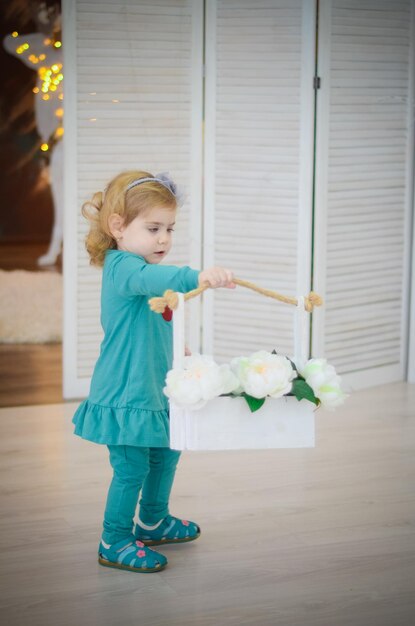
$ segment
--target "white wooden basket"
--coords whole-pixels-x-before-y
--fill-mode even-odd
[[[299,401],[293,396],[287,396],[277,399],[268,397],[260,409],[252,413],[244,398],[223,396],[210,400],[203,409],[192,410],[178,407],[170,400],[170,448],[178,450],[215,450],[285,448],[302,448],[313,447],[315,443],[314,404],[304,399]],[[185,346],[185,332],[184,299],[183,294],[178,294],[179,302],[173,316],[173,366],[180,369],[183,365]],[[306,337],[305,326],[307,318],[303,297],[299,297],[294,317],[295,356],[293,360],[297,363],[306,360]]]

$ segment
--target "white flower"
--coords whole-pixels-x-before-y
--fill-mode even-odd
[[[174,403],[181,407],[188,407],[194,409],[200,408],[206,404],[209,400],[221,395],[226,394],[231,392],[239,386],[239,382],[235,376],[231,371],[228,364],[219,366],[211,357],[196,354],[188,357],[184,357],[184,364],[183,369],[173,369],[168,372],[166,379],[166,386],[163,391]]]
[[[327,408],[333,408],[338,406],[344,402],[346,396],[341,388],[341,379],[337,374],[335,368],[324,359],[312,358],[305,365],[299,368],[299,372],[314,391],[315,396],[319,399],[322,405]]]
[[[323,407],[330,409],[334,408],[342,404],[347,396],[342,390],[340,386],[340,380],[338,384],[333,383],[327,383],[318,389],[318,393],[315,393],[316,396],[320,401]]]
[[[243,391],[256,398],[263,398],[268,395],[277,398],[282,396],[290,392],[292,387],[291,381],[296,377],[296,373],[291,364],[288,358],[265,351],[259,351],[248,357],[238,357],[232,360],[231,364],[231,368],[237,376],[240,382]]]

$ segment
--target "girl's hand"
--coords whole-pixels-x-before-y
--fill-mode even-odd
[[[228,269],[220,267],[214,267],[201,271],[199,275],[199,286],[207,282],[211,288],[225,287],[232,289],[236,287],[235,283],[232,282],[234,277],[234,275],[232,271]]]

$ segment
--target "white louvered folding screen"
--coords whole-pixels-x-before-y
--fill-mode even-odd
[[[81,204],[119,170],[137,166],[151,171],[170,170],[190,195],[180,217],[175,250],[167,262],[192,264],[206,267],[215,264],[230,266],[238,276],[290,295],[307,293],[311,287],[313,262],[313,288],[325,297],[327,306],[313,314],[312,355],[328,357],[355,387],[405,378],[410,222],[410,176],[412,171],[413,41],[414,0],[320,0],[319,5],[319,73],[323,83],[318,91],[316,119],[317,153],[314,161],[314,91],[316,4],[313,0],[176,0],[143,1],[63,0],[65,65],[65,263],[64,397],[85,396],[99,345],[99,272],[89,267],[83,243],[87,227],[80,215]],[[222,360],[263,348],[289,354],[293,351],[292,308],[237,287],[236,292],[217,291],[204,294],[203,352]],[[191,348],[199,346],[198,304],[191,302]],[[205,38],[205,85],[202,80],[203,44]],[[316,169],[314,217],[313,212],[313,165]],[[202,186],[204,190],[202,240]]]
[[[320,5],[318,68],[321,79],[317,111],[315,289],[326,294],[326,307],[315,314],[313,326],[313,353],[329,358],[354,388],[405,379],[406,332],[409,280],[411,162],[413,147],[412,89],[413,57],[413,2],[406,0],[391,2],[387,0],[323,0]]]
[[[180,212],[173,249],[167,262],[200,267],[201,161],[202,87],[203,65],[203,2],[199,0],[158,0],[156,4],[150,0],[63,0],[65,65],[65,253],[64,397],[79,397],[87,394],[92,370],[98,354],[101,337],[99,314],[100,271],[90,267],[84,245],[87,226],[80,213],[82,203],[120,171],[127,169],[144,169],[154,173],[168,170],[187,191],[188,200]],[[199,336],[199,322],[197,312],[192,318],[194,335]]]
[[[313,86],[315,38],[314,2],[298,0],[214,0],[207,2],[205,177],[205,267],[214,264],[231,267],[237,276],[289,295],[306,294],[310,288],[314,99]],[[204,352],[212,354],[220,361],[261,349],[293,354],[292,308],[238,287],[236,292],[218,291],[206,292],[204,310]]]

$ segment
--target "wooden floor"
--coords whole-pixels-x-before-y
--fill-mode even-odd
[[[41,404],[62,402],[62,344],[0,344],[0,407]],[[63,271],[60,256],[56,265],[52,267],[40,268],[36,262],[39,257],[46,252],[47,244],[25,243],[1,243],[0,248],[0,269],[9,271],[19,269],[30,271]]]
[[[317,444],[316,449],[185,453],[179,466],[172,499],[172,513],[199,521],[203,536],[194,544],[164,547],[170,566],[161,573],[146,575],[107,569],[97,564],[97,550],[110,471],[105,447],[84,441],[72,435],[71,419],[76,403],[0,409],[0,462],[3,475],[0,512],[1,566],[0,577],[2,621],[9,626],[115,626],[276,626],[413,626],[415,619],[415,386],[402,383],[354,393],[337,413],[317,411]]]
[[[0,407],[53,403],[62,402],[62,346],[59,342],[54,344],[0,344]]]

